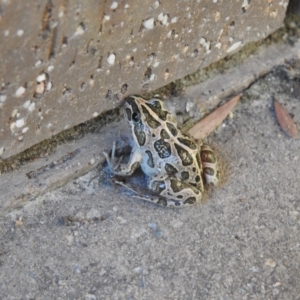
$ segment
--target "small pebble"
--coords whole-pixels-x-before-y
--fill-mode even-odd
[[[153,29],[154,27],[154,18],[150,18],[148,19],[143,22],[143,26],[147,29]]]
[[[18,97],[22,96],[25,92],[25,88],[22,86],[18,88],[15,93],[15,96]]]
[[[24,30],[20,29],[17,31],[17,36],[21,37],[24,33]]]
[[[113,65],[115,63],[116,55],[112,53],[112,54],[109,55],[107,59],[107,62],[111,65]]]
[[[46,75],[44,72],[42,75],[41,73],[38,77],[37,75],[36,81],[39,83],[46,80]]]
[[[118,6],[118,2],[114,1],[111,5],[110,9],[111,8],[113,10],[115,10]]]
[[[273,268],[276,267],[276,262],[271,259],[267,259],[265,263],[265,265],[266,265]]]
[[[0,95],[0,103],[4,103],[6,101],[7,97],[6,95]]]
[[[23,127],[25,124],[25,120],[23,117],[22,119],[18,119],[15,123],[16,127],[19,128]]]

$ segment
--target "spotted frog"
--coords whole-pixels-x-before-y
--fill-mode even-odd
[[[149,177],[147,185],[150,191],[152,191],[154,196],[148,195],[139,195],[138,198],[150,201],[163,206],[185,206],[192,205],[201,201],[204,189],[204,183],[209,184],[217,185],[219,181],[219,171],[216,157],[212,149],[201,141],[197,141],[191,136],[181,130],[176,121],[176,118],[163,108],[163,104],[159,99],[155,98],[148,100],[135,96],[130,96],[125,99],[125,106],[124,115],[130,127],[133,141],[132,151],[129,160],[126,164],[120,162],[121,159],[115,157],[115,153],[116,143],[113,144],[111,156],[104,152],[108,164],[110,168],[115,175],[126,176],[132,175],[136,169],[140,166],[144,173]]]

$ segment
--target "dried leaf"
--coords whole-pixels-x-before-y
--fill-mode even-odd
[[[189,131],[190,134],[197,139],[202,139],[209,135],[217,126],[219,126],[232,110],[242,95],[240,94],[230,100],[203,119],[193,126]]]
[[[274,98],[274,103],[275,113],[280,126],[285,133],[291,137],[296,138],[298,135],[298,130],[296,125],[293,120],[289,114],[281,104],[275,99]]]

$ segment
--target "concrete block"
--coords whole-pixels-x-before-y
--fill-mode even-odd
[[[206,66],[236,51],[248,42],[262,39],[281,26],[286,12],[288,1],[274,0],[212,1],[208,0],[186,1],[156,1],[152,0],[136,1],[96,1],[76,2],[62,0],[38,1],[3,1],[1,5],[0,26],[0,79],[1,83],[0,98],[0,158],[4,159],[16,154],[43,140],[52,136],[63,130],[90,119],[119,105],[123,97],[129,94],[142,94],[155,89]]]

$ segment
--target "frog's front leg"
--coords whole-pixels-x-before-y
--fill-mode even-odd
[[[202,144],[200,151],[201,160],[203,168],[203,174],[205,178],[206,183],[209,184],[218,185],[220,176],[219,172],[218,163],[216,156],[212,148],[206,144]]]
[[[111,157],[109,157],[108,153],[104,152],[103,153],[110,168],[112,172],[116,175],[125,176],[129,176],[133,174],[140,164],[142,159],[142,155],[140,152],[136,151],[132,151],[131,155],[129,159],[128,163],[124,164],[119,162],[122,160],[122,155],[120,158],[116,158],[115,154],[116,148],[116,144],[114,141],[111,153]]]
[[[174,177],[170,177],[169,175],[153,175],[148,182],[148,188],[152,191],[157,195],[156,197],[142,198],[143,199],[150,201],[163,206],[186,206],[195,204],[196,202],[200,202],[202,198],[202,192],[194,186],[178,179]]]

